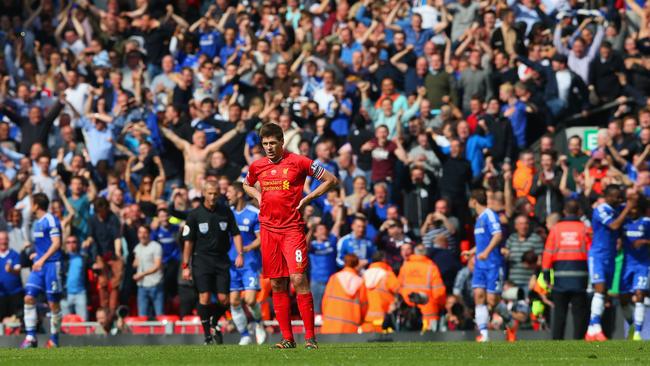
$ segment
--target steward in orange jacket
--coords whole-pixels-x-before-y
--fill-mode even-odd
[[[385,262],[385,253],[380,251],[373,254],[373,262],[363,275],[364,282],[368,293],[368,309],[363,326],[363,332],[378,332],[382,331],[382,324],[387,313],[391,312],[391,307],[395,302],[395,297],[399,289],[399,282],[390,265]]]
[[[516,164],[516,168],[513,174],[512,182],[512,186],[515,191],[517,198],[526,197],[533,206],[537,200],[529,193],[534,183],[534,177],[536,172],[534,166],[535,162],[533,153],[529,151],[525,151],[520,154],[520,158]]]
[[[580,221],[578,217],[570,215],[564,218],[557,223],[550,231],[546,241],[542,259],[542,268],[544,272],[553,270],[553,291],[586,291],[588,280],[588,268],[587,264],[588,254],[588,250],[591,244],[591,238],[588,229],[584,223]]]
[[[564,218],[551,229],[546,242],[542,260],[542,266],[545,283],[552,284],[550,297],[554,304],[552,311],[552,338],[556,340],[564,339],[566,319],[570,303],[573,316],[574,339],[582,339],[587,329],[589,308],[586,290],[588,283],[588,253],[591,243],[590,229],[579,220],[580,204],[575,200],[570,200],[565,203],[564,210]]]
[[[440,319],[440,310],[444,307],[446,300],[446,290],[438,268],[432,260],[425,256],[426,252],[424,245],[420,244],[414,248],[414,253],[409,257],[400,270],[398,278],[400,285],[400,293],[403,299],[408,306],[416,306],[409,300],[409,296],[412,292],[416,292],[426,296],[429,301],[425,304],[418,306],[422,314],[424,328],[429,328],[425,325]]]
[[[359,260],[357,256],[353,254],[347,254],[344,258],[345,265],[343,269],[331,276],[327,284],[323,298],[322,307],[322,313],[323,321],[321,329],[321,333],[327,334],[350,333],[357,333],[359,328],[363,324],[368,308],[368,301],[366,288],[363,279],[358,274],[356,269],[359,264]]]

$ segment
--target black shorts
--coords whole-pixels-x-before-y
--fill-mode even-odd
[[[196,260],[192,266],[192,278],[198,293],[203,293],[207,292],[212,293],[228,294],[230,291],[230,274],[229,270],[230,266],[230,262],[216,261]]]

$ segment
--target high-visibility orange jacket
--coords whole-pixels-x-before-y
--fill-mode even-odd
[[[537,200],[529,194],[532,187],[534,182],[535,170],[534,168],[526,167],[521,161],[517,161],[515,170],[513,174],[512,182],[512,186],[515,191],[517,198],[524,197],[528,198],[529,201],[533,206]]]
[[[327,284],[323,298],[322,307],[322,313],[323,321],[321,329],[322,333],[330,334],[335,333],[356,333],[363,322],[367,312],[368,304],[367,291],[363,280],[354,269],[346,268],[331,276]]]
[[[391,267],[387,263],[381,262],[377,262],[370,265],[363,275],[363,277],[368,296],[368,310],[363,327],[364,332],[381,331],[381,325],[390,306],[394,301],[399,288],[399,282]]]
[[[409,299],[409,294],[413,292],[417,292],[427,296],[429,300],[427,304],[418,305],[424,321],[438,320],[440,311],[444,307],[446,299],[446,290],[438,268],[434,262],[426,256],[413,254],[409,257],[400,270],[398,278],[400,285],[400,293],[406,303],[410,306],[415,306]]]
[[[551,229],[547,238],[542,259],[542,266],[543,270],[553,270],[554,279],[553,288],[554,291],[579,291],[586,290],[588,277],[587,259],[591,241],[590,229],[582,222],[575,218],[572,219],[568,218],[560,221]]]

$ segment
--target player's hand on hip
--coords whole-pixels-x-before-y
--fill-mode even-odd
[[[489,253],[487,251],[483,251],[478,255],[478,259],[481,260],[486,260],[488,257]]]
[[[44,264],[42,260],[37,260],[39,261],[34,262],[32,266],[32,271],[40,271],[42,268],[43,264]]]
[[[309,204],[310,200],[306,197],[302,199],[301,200],[298,205],[296,209],[299,211],[300,211],[306,207]]]
[[[238,254],[238,255],[235,261],[235,267],[239,268],[243,267],[244,263],[244,259],[243,254]]]
[[[191,272],[189,268],[185,268],[187,269],[183,269],[182,274],[183,279],[187,281],[190,281],[192,279]]]

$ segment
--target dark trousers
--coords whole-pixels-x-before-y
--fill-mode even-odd
[[[180,308],[179,310],[181,318],[187,315],[193,315],[193,310],[197,308],[198,298],[198,294],[196,291],[195,287],[186,285],[179,285],[178,289],[180,304]]]
[[[552,337],[555,341],[564,339],[564,335],[567,315],[570,304],[573,318],[573,339],[579,340],[583,338],[587,329],[589,313],[589,306],[586,291],[577,291],[575,292],[552,292],[551,297],[554,304],[552,311]]]
[[[178,293],[178,279],[179,265],[179,261],[175,259],[170,259],[164,266],[163,278],[164,288],[164,292],[165,302],[167,302],[174,298]]]
[[[20,292],[12,295],[0,296],[0,322],[6,317],[16,316],[17,317],[22,317],[23,309],[23,304],[24,294],[22,290]]]

